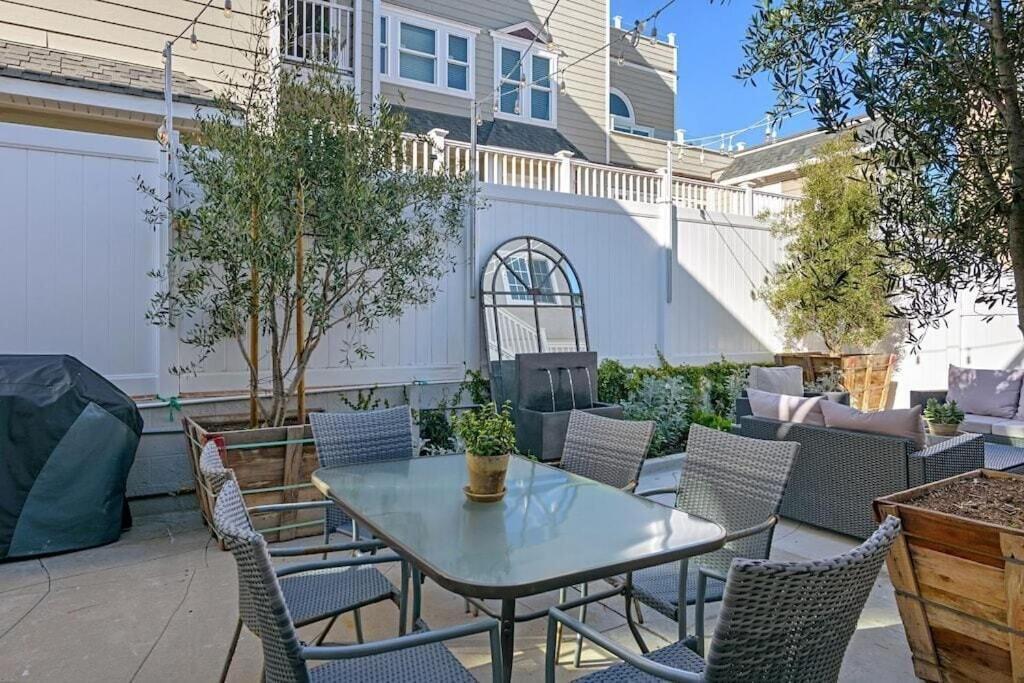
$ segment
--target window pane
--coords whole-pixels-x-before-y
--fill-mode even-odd
[[[468,66],[453,64],[449,63],[448,68],[447,83],[449,88],[464,90],[468,89]]]
[[[530,297],[527,293],[527,288],[523,283],[530,284],[530,276],[527,267],[526,259],[517,257],[510,260],[509,265],[512,270],[506,270],[506,278],[508,286],[508,290],[511,292],[510,299],[514,301],[529,301]]]
[[[401,47],[429,54],[436,54],[435,45],[435,33],[433,30],[404,23],[401,23],[401,36],[400,43]]]
[[[386,45],[388,41],[388,36],[387,17],[380,17],[379,25],[380,41],[381,45]]]
[[[428,83],[434,83],[434,59],[406,53],[401,53],[399,57],[399,68],[401,77]]]
[[[500,108],[502,112],[510,114],[515,114],[519,97],[519,89],[516,84],[504,83],[501,85]]]
[[[468,63],[468,39],[457,36],[449,36],[448,41],[448,54],[451,59],[459,62]]]
[[[550,91],[541,90],[537,89],[533,89],[531,99],[531,117],[536,119],[545,120],[550,120]]]
[[[532,69],[531,80],[537,84],[546,87],[550,87],[549,81],[550,71],[550,61],[548,58],[533,56],[532,61]]]
[[[610,94],[610,112],[611,114],[625,118],[631,118],[630,115],[629,109],[624,100],[619,96],[615,94]]]
[[[522,80],[522,67],[519,63],[521,56],[519,51],[506,48],[502,48],[501,55],[501,73],[506,78],[517,81]]]
[[[379,69],[381,73],[386,74],[388,71],[388,50],[386,46],[382,46],[379,48],[380,54],[379,65]]]

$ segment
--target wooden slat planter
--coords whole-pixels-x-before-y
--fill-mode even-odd
[[[201,424],[189,416],[183,419],[191,465],[196,482],[196,493],[204,520],[212,530],[213,494],[203,485],[198,466],[202,446],[210,439],[218,436],[224,438],[226,466],[233,469],[247,506],[319,500],[323,497],[311,484],[311,475],[319,466],[309,424],[275,428],[237,429],[237,425],[246,420],[238,416],[201,417]],[[253,515],[254,524],[271,542],[321,534],[323,514],[321,510]],[[268,444],[272,445],[246,447],[250,444]]]
[[[917,507],[904,502],[955,479],[979,477],[1024,479],[1020,476],[991,470],[978,470],[875,500],[875,512],[879,521],[889,514],[900,518],[904,529],[886,560],[901,616],[912,652],[916,676],[927,681],[976,681],[1021,683],[1024,679],[1024,529],[1005,527]]]
[[[774,356],[777,365],[795,365],[803,368],[803,378],[805,382],[811,382],[835,369],[841,370],[844,386],[850,394],[850,401],[852,406],[861,410],[870,411],[884,410],[888,405],[889,393],[893,372],[897,359],[896,354],[853,354],[833,355],[810,352],[806,353],[785,353]]]

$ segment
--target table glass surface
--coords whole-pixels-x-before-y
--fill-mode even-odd
[[[393,548],[446,588],[474,597],[518,597],[565,585],[567,577],[594,579],[699,554],[720,547],[725,533],[720,525],[599,483],[524,458],[510,457],[505,499],[497,503],[468,502],[462,490],[467,480],[465,455],[450,455],[386,461],[320,469],[313,474],[313,484]]]

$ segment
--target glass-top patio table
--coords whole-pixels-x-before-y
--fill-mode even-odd
[[[510,458],[505,498],[497,503],[470,503],[461,491],[467,480],[465,456],[449,455],[368,463],[318,469],[311,478],[316,487],[405,559],[444,588],[467,598],[499,599],[504,677],[510,681],[515,623],[544,616],[547,612],[517,616],[515,599],[703,554],[723,546],[725,531],[720,525],[550,466],[519,457]],[[617,589],[564,603],[567,608],[622,592]]]

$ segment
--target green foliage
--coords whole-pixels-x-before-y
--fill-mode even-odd
[[[699,410],[692,415],[690,420],[691,424],[696,424],[721,431],[730,432],[733,424],[731,419],[716,414],[709,411]]]
[[[684,450],[690,422],[689,416],[693,413],[700,400],[698,393],[691,383],[683,377],[658,377],[647,375],[641,381],[639,388],[630,394],[629,398],[622,402],[625,418],[632,420],[649,420],[656,423],[649,452],[650,456],[655,457]]]
[[[882,254],[872,222],[877,203],[871,186],[856,177],[858,171],[857,142],[848,134],[824,144],[816,152],[817,159],[801,166],[804,183],[804,198],[773,221],[773,232],[786,243],[786,257],[767,278],[758,294],[780,322],[788,342],[796,344],[809,335],[819,335],[830,352],[837,353],[847,346],[867,347],[881,340],[891,327]]]
[[[254,66],[241,83],[230,84],[213,114],[199,116],[195,139],[177,154],[181,172],[173,205],[144,184],[139,187],[159,203],[146,214],[153,224],[162,224],[170,211],[175,233],[168,252],[169,271],[154,274],[162,282],[148,315],[154,324],[180,327],[182,340],[196,350],[193,359],[173,370],[193,373],[209,355],[226,344],[239,349],[250,370],[250,394],[264,391],[257,380],[256,362],[269,374],[270,405],[260,401],[261,423],[280,426],[308,363],[332,330],[345,329],[344,351],[363,358],[371,354],[363,339],[383,321],[436,298],[441,278],[453,269],[471,187],[465,174],[405,171],[404,116],[383,102],[366,112],[335,70],[311,65],[304,70],[276,69],[269,59],[265,38],[253,49]],[[249,357],[249,319],[256,317],[261,338],[259,358]],[[300,307],[305,317],[301,352],[295,342]],[[304,255],[300,271],[297,250],[301,239]]]
[[[462,390],[469,393],[470,401],[476,405],[482,405],[491,401],[491,390],[489,381],[480,370],[466,369],[465,376],[462,386]]]
[[[375,410],[382,407],[387,408],[391,407],[389,401],[376,396],[376,388],[371,387],[364,393],[363,389],[358,390],[355,400],[350,399],[346,394],[340,394],[340,402],[349,408],[354,411],[368,411]]]
[[[924,419],[930,423],[939,424],[958,425],[963,421],[965,416],[963,411],[958,407],[956,402],[940,403],[936,398],[929,398],[923,412]]]
[[[507,401],[499,412],[494,403],[491,402],[479,408],[466,411],[454,419],[455,432],[464,443],[468,452],[478,456],[497,456],[515,452],[516,447],[515,430],[511,417],[511,406]]]
[[[418,410],[416,418],[419,429],[419,437],[425,442],[421,454],[438,454],[454,452],[456,448],[455,433],[448,416],[448,405],[443,400],[438,408]]]
[[[841,368],[837,367],[831,367],[818,374],[813,381],[804,383],[804,388],[805,392],[819,393],[836,392],[841,392],[846,390],[843,384],[843,373]]]

